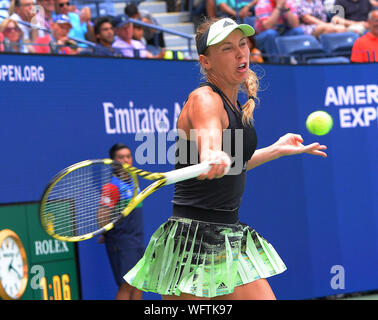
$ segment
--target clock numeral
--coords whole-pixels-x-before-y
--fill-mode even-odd
[[[42,277],[40,280],[40,284],[42,293],[42,299],[44,300],[48,300],[48,296],[47,285],[46,277]]]
[[[66,300],[71,300],[71,296],[70,283],[70,279],[68,274],[63,274],[62,276],[63,294],[63,299]]]
[[[44,300],[48,300],[52,298],[54,298],[54,300],[71,300],[71,298],[70,278],[68,274],[64,274],[60,277],[59,275],[54,275],[52,279],[53,284],[51,287],[51,284],[47,284],[47,280],[46,277],[42,277],[40,281],[41,290],[42,294],[42,299]],[[48,291],[52,288],[53,290],[53,297],[49,297],[49,293]]]
[[[60,276],[56,275],[54,276],[53,277],[53,284],[54,296],[54,300],[62,300],[61,282]]]

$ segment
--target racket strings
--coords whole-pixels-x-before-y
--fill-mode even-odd
[[[104,186],[109,185],[113,178],[115,173],[121,176],[122,184],[122,188],[127,190],[120,190],[120,193],[127,193],[128,198],[132,198],[136,193],[133,180],[131,174],[125,174],[123,169],[116,168],[112,165],[102,163],[88,166],[74,170],[63,176],[53,187],[48,197],[43,214],[43,218],[48,229],[50,228],[53,233],[68,237],[84,235],[93,232],[106,225],[118,219],[122,214],[123,208],[127,205],[127,201],[123,201],[124,206],[119,205],[106,211],[106,215],[99,215],[102,198],[107,197],[111,198],[111,194],[107,194],[103,192]]]

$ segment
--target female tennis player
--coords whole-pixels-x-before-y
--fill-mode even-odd
[[[189,150],[194,150],[200,161],[218,160],[210,170],[198,178],[176,183],[173,201],[173,215],[153,234],[143,257],[137,264],[124,278],[130,284],[144,291],[151,291],[162,295],[163,299],[276,299],[266,279],[287,270],[285,265],[271,244],[253,229],[239,221],[238,212],[244,188],[247,171],[267,162],[283,156],[304,153],[326,157],[325,146],[315,143],[305,146],[301,137],[296,134],[287,134],[272,145],[256,151],[257,139],[253,123],[253,113],[258,87],[257,77],[249,68],[249,49],[246,37],[254,35],[254,30],[251,26],[243,24],[239,25],[230,18],[207,20],[199,26],[196,37],[196,44],[202,71],[208,80],[189,95],[178,120],[179,138],[177,143],[181,144],[177,150],[186,149],[188,156],[183,160],[181,156],[175,168],[180,168],[189,165],[193,156]],[[225,174],[227,162],[225,157],[237,158],[242,157],[243,165],[237,174]],[[226,128],[231,134],[231,152],[227,153],[221,148]],[[239,90],[243,85],[247,90],[249,99],[242,107],[237,100]],[[243,151],[236,155],[237,150]]]

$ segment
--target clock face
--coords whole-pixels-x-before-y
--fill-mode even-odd
[[[9,230],[9,234],[2,238],[0,242],[0,293],[3,298],[12,299],[17,299],[21,297],[25,290],[27,281],[27,265],[25,251],[19,239],[16,234]]]

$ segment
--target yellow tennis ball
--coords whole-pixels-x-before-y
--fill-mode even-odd
[[[164,55],[164,59],[170,60],[174,59],[174,52],[171,50],[167,50]],[[184,58],[184,54],[180,51],[175,52],[177,53],[177,60],[183,60]]]
[[[177,59],[179,60],[183,60],[184,59],[184,55],[181,51],[177,51]]]
[[[332,129],[333,125],[333,120],[331,116],[331,115],[324,111],[315,111],[309,115],[306,121],[306,126],[309,132],[315,135],[319,135],[319,136],[327,134]]]
[[[171,50],[167,50],[164,55],[164,59],[170,60],[173,59],[173,52]]]

